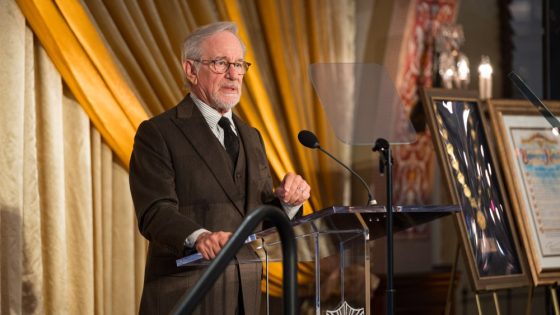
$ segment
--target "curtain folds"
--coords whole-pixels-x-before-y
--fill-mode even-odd
[[[26,24],[26,20],[14,0],[0,0],[0,67],[0,140],[3,144],[0,157],[0,314],[89,314],[100,313],[131,314],[137,311],[145,258],[145,242],[136,231],[134,213],[128,189],[128,177],[126,168],[115,156],[98,131],[92,127],[88,115],[64,87],[63,80],[54,63]]]
[[[72,1],[60,1],[56,2],[46,1],[17,0],[18,5],[37,36],[66,83],[89,116],[91,121],[103,135],[104,139],[126,166],[132,150],[132,141],[136,128],[147,116],[141,104],[117,69],[99,34],[91,23],[80,3]]]

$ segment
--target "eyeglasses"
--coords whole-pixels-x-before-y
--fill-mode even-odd
[[[211,70],[216,73],[221,74],[226,73],[232,65],[236,73],[242,75],[246,73],[251,63],[245,61],[229,62],[224,59],[206,60],[196,59],[192,59],[193,61],[201,63],[205,65],[208,65]]]

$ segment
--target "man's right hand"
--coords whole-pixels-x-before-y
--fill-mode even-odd
[[[211,260],[215,258],[226,243],[229,239],[233,233],[220,231],[218,232],[206,232],[199,235],[195,243],[195,247],[198,252],[202,255],[205,260]]]

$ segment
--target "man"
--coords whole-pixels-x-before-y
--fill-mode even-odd
[[[291,218],[310,196],[310,187],[300,176],[290,173],[285,176],[280,187],[273,192],[270,173],[262,139],[258,131],[241,121],[231,110],[240,100],[242,81],[250,65],[244,58],[246,49],[237,35],[236,25],[228,22],[218,22],[199,29],[190,34],[183,44],[182,63],[187,84],[191,92],[175,107],[141,124],[138,129],[130,164],[130,184],[140,232],[150,241],[149,246],[140,314],[167,314],[183,294],[194,285],[205,269],[200,266],[176,267],[175,260],[194,250],[200,252],[206,260],[214,259],[248,212],[263,204],[280,204]],[[253,314],[259,312],[261,267],[257,264],[240,264],[229,266],[197,308],[198,314]],[[244,247],[236,256],[238,261],[257,258],[251,249]]]

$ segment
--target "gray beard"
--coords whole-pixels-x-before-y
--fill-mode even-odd
[[[239,97],[236,102],[232,103],[226,102],[219,100],[218,99],[218,98],[213,96],[212,99],[212,106],[217,109],[221,110],[228,111],[234,108],[239,102]]]

